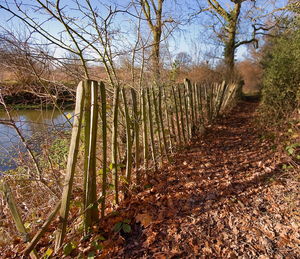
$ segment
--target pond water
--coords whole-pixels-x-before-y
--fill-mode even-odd
[[[61,132],[70,129],[70,125],[66,116],[70,117],[73,111],[65,111],[63,114],[57,110],[49,110],[24,110],[14,111],[12,114],[15,124],[20,130],[20,131],[33,150],[38,152],[42,144],[54,137],[57,132]],[[22,157],[26,152],[25,148],[15,129],[7,124],[0,123],[0,173],[17,167],[18,163],[17,161],[21,161]],[[0,111],[0,121],[8,120],[8,117],[5,111]]]

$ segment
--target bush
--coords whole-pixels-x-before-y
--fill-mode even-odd
[[[273,125],[280,125],[299,107],[300,101],[300,28],[298,22],[290,22],[288,28],[278,37],[272,39],[262,61],[264,69],[261,112],[264,123],[269,122]]]

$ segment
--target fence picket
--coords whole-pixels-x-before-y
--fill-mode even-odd
[[[80,82],[77,88],[76,97],[76,102],[74,114],[74,119],[71,137],[70,147],[69,152],[66,172],[62,196],[61,206],[59,216],[60,214],[60,222],[57,231],[56,235],[55,250],[56,251],[60,248],[63,242],[66,232],[68,213],[69,215],[70,199],[72,189],[76,163],[77,161],[78,152],[80,136],[81,126],[82,120],[82,116],[84,101],[84,91],[83,84],[84,83]]]
[[[106,104],[107,106],[106,97],[106,89],[104,83],[101,81],[99,84],[100,90],[101,108],[102,128],[102,188],[101,209],[101,217],[104,217],[105,213],[106,203],[107,183],[107,131]]]

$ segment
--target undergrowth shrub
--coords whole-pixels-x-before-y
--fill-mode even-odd
[[[277,146],[287,155],[289,162],[283,166],[283,170],[290,169],[300,168],[300,23],[297,16],[292,21],[288,21],[287,28],[283,32],[279,32],[277,37],[273,38],[269,41],[262,60],[262,65],[264,70],[262,96],[262,100],[259,111],[260,113],[260,124],[262,129],[268,132],[273,132]]]
[[[266,52],[262,61],[262,64],[264,68],[263,87],[262,92],[262,103],[260,107],[260,111],[263,123],[272,126],[284,126],[285,122],[291,117],[295,110],[299,108],[300,100],[300,23],[295,22],[291,22],[287,30],[278,37],[271,39],[270,46]]]

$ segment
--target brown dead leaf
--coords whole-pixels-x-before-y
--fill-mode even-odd
[[[186,188],[190,188],[195,186],[196,185],[195,182],[188,182],[184,185]]]
[[[143,227],[146,228],[152,223],[152,217],[149,215],[145,213],[141,214],[139,214],[135,217],[137,222],[140,222]]]
[[[155,257],[153,258],[160,259],[165,259],[168,257],[164,254],[166,253],[159,252],[157,254],[156,252],[153,256]]]
[[[148,247],[156,240],[157,232],[152,232],[151,235],[149,235],[143,245],[144,247]]]
[[[219,253],[220,254],[221,253],[221,249],[222,243],[220,240],[217,240],[216,245],[215,243],[214,247],[218,254]]]
[[[205,241],[205,247],[202,248],[202,251],[207,254],[211,254],[212,253],[212,249],[211,249],[209,244],[208,241]]]
[[[169,208],[173,208],[174,206],[172,199],[168,199],[167,202],[167,204]]]

